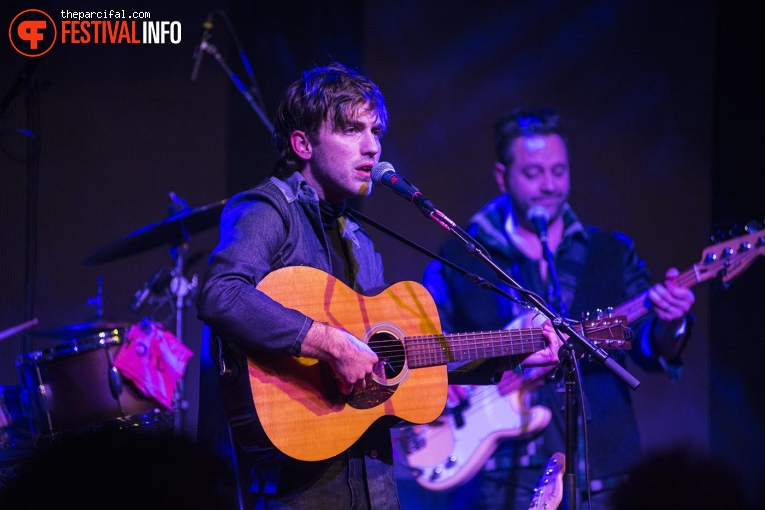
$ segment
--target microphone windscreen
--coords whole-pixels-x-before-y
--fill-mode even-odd
[[[535,205],[527,210],[527,218],[531,223],[535,219],[542,220],[546,226],[549,221],[549,213],[545,207],[540,205]]]
[[[388,172],[395,172],[393,165],[387,162],[379,162],[374,165],[371,171],[371,177],[374,184],[380,184],[383,175]]]

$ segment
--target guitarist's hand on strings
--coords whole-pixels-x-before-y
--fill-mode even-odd
[[[548,319],[543,315],[535,311],[521,314],[504,328],[505,330],[524,328],[542,327],[542,331],[547,341],[547,346],[542,350],[536,352],[523,359],[521,363],[524,369],[519,372],[508,370],[504,372],[502,378],[498,384],[498,391],[503,395],[521,390],[530,391],[542,385],[545,375],[557,366],[559,360],[557,355],[562,343]]]
[[[688,330],[686,322],[686,316],[695,301],[695,295],[691,290],[676,283],[679,272],[676,268],[671,268],[666,272],[664,284],[655,284],[649,289],[647,294],[650,305],[659,320],[652,330],[653,334],[650,339],[652,352],[667,361],[676,360],[683,349],[688,336]]]
[[[675,281],[679,275],[679,271],[675,268],[670,268],[665,275],[665,281],[663,285],[659,283],[652,286],[648,292],[648,298],[654,311],[660,320],[666,322],[675,322],[676,326],[680,324],[679,320],[683,318],[695,301],[694,293],[688,288],[678,285]]]
[[[366,388],[367,377],[371,375],[378,363],[379,359],[369,346],[362,342],[346,331],[318,322],[314,322],[306,335],[301,348],[301,356],[310,357],[328,362],[337,377],[339,391],[345,395],[349,395],[355,390],[362,390]]]
[[[565,334],[563,339],[557,335],[551,323],[548,319],[542,325],[542,335],[547,339],[546,346],[542,349],[526,356],[519,356],[523,366],[532,367],[553,367],[557,365],[559,361],[558,356],[558,352],[562,346],[565,339]]]

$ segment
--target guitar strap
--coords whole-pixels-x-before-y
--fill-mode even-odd
[[[603,307],[614,306],[623,301],[624,280],[621,261],[626,257],[625,245],[612,235],[598,229],[589,228],[589,242],[586,248],[580,246],[572,247],[576,252],[583,248],[587,250],[587,254],[573,253],[558,266],[560,270],[565,263],[569,266],[565,268],[566,285],[575,290],[574,297],[571,302],[570,312],[572,318],[577,317],[586,312],[594,311],[587,306]],[[583,266],[573,271],[571,265],[576,263],[576,259],[585,261]],[[565,276],[561,274],[562,281]]]
[[[274,450],[273,445],[264,432],[255,409],[248,376],[246,372],[247,358],[245,352],[226,339],[213,332],[210,344],[211,356],[216,359],[219,372],[218,380],[223,406],[229,426],[232,437],[244,451]],[[245,367],[243,372],[239,367]]]
[[[548,289],[547,296],[549,301],[561,316],[567,317],[568,315],[566,304],[562,297],[560,282],[557,273],[554,257],[546,242],[543,242],[542,245],[544,257],[547,263],[547,269],[548,273],[547,284]]]

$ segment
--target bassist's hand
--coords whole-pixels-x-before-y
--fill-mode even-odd
[[[650,288],[648,292],[648,296],[651,306],[658,317],[661,321],[678,325],[685,315],[690,309],[695,301],[695,295],[690,289],[680,285],[675,282],[680,272],[675,268],[670,268],[665,275],[665,282],[662,284],[657,283]]]

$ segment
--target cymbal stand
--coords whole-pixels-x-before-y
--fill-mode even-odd
[[[184,344],[184,319],[186,307],[186,297],[197,286],[197,278],[195,274],[190,282],[184,275],[189,246],[189,237],[187,229],[182,224],[183,236],[185,241],[170,249],[170,253],[174,260],[174,268],[172,272],[172,279],[169,286],[170,291],[175,300],[175,335],[178,341]],[[184,376],[178,379],[174,397],[174,426],[177,434],[182,434],[184,430],[184,416],[189,404],[184,398]],[[174,193],[170,197],[175,200]]]
[[[175,334],[177,339],[184,344],[184,324],[185,298],[189,291],[189,283],[183,274],[185,257],[188,251],[188,243],[185,242],[170,250],[175,262],[173,273],[173,277],[170,283],[170,292],[175,298]],[[177,434],[182,434],[184,425],[184,417],[188,404],[184,398],[184,384],[183,377],[178,379],[175,393],[173,398],[175,411],[174,418],[174,426]]]
[[[95,316],[97,319],[103,317],[103,280],[101,275],[99,275],[97,281],[97,295],[87,300],[87,306],[96,306],[96,311]]]

